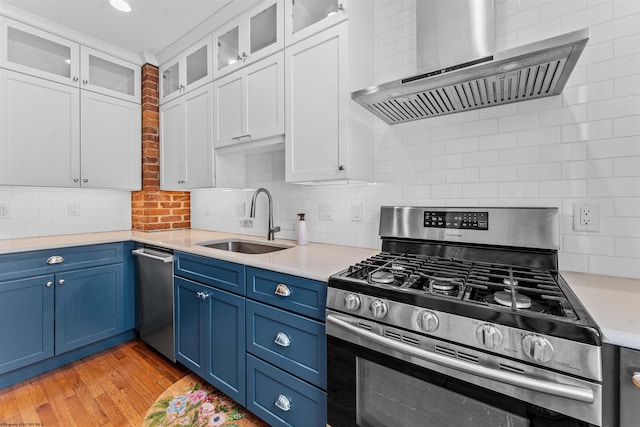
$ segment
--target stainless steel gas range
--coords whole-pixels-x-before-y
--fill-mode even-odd
[[[328,420],[331,427],[350,426],[567,426],[602,425],[602,368],[601,335],[598,327],[558,273],[559,220],[556,208],[487,208],[381,207],[380,218],[382,252],[332,276],[329,281],[326,323],[328,339]]]

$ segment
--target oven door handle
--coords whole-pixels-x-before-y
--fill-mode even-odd
[[[396,351],[401,352],[426,361],[463,372],[510,385],[582,402],[591,403],[595,401],[593,390],[587,388],[532,378],[517,374],[476,365],[446,356],[424,350],[420,348],[390,339],[350,324],[333,314],[328,314],[326,318],[327,322],[350,332],[358,336]]]

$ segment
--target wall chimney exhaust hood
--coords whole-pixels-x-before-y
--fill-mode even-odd
[[[499,52],[494,53],[495,47],[493,0],[416,0],[417,68],[417,75],[352,92],[353,99],[388,124],[394,124],[448,114],[560,94],[589,38],[589,29],[584,29]]]

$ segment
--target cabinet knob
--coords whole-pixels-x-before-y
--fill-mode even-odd
[[[52,256],[47,259],[46,263],[50,265],[55,264],[63,263],[64,262],[64,258],[61,256]]]
[[[290,346],[291,342],[290,338],[287,334],[283,332],[279,332],[276,337],[274,341],[275,343],[276,344],[282,347],[286,347]]]
[[[85,177],[82,181],[85,183],[89,182],[88,181],[87,177],[86,179]]]
[[[204,292],[197,292],[197,297],[204,300],[208,298],[209,296],[209,294]]]
[[[338,168],[339,171],[343,171],[345,170],[345,166],[343,165],[339,165]]]
[[[78,82],[79,80],[79,78],[77,77],[73,77],[73,79],[71,79],[75,82]]]
[[[64,279],[60,279],[58,282],[59,285],[63,285],[65,284],[65,280]]]
[[[287,412],[291,410],[291,402],[289,398],[282,394],[280,394],[277,398],[275,405],[277,407],[283,411]]]
[[[243,62],[246,61],[246,60],[248,57],[246,53],[244,51],[242,54],[242,58]]]
[[[87,79],[83,79],[82,82],[82,83],[86,85],[87,83],[88,85],[88,80]]]
[[[280,296],[287,297],[291,295],[291,291],[289,287],[285,284],[283,283],[279,283],[276,288],[274,293]]]
[[[75,183],[79,182],[79,178],[75,178],[74,177],[73,182],[77,182]]]
[[[632,376],[632,382],[636,387],[640,388],[640,372],[634,372]]]
[[[46,283],[46,287],[49,288],[53,286],[53,282],[52,281],[49,281]]]

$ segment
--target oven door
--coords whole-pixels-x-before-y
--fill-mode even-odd
[[[432,339],[343,314],[327,310],[328,423],[331,427],[356,426],[366,427],[409,426],[428,425],[432,427],[466,426],[470,427],[523,426],[581,426],[600,425],[600,385],[569,378],[556,379],[562,374],[550,373],[548,381],[528,377],[516,371],[504,372],[478,365],[477,360],[460,360],[458,352],[449,356],[429,351]],[[568,408],[597,425],[559,414],[558,409]],[[456,346],[442,341],[440,347],[455,350]],[[498,364],[498,356],[486,355]],[[533,403],[548,403],[543,406]]]

